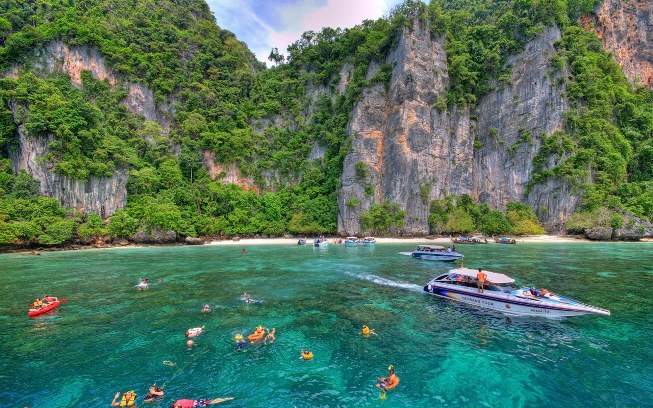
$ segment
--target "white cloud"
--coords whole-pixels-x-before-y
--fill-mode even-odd
[[[309,30],[318,31],[325,27],[342,28],[352,27],[366,19],[378,19],[402,0],[279,0],[275,1],[247,0],[208,0],[208,4],[215,15],[218,25],[235,33],[238,38],[246,43],[259,60],[266,62],[271,48],[275,47],[283,52],[293,42],[299,39],[302,33]]]

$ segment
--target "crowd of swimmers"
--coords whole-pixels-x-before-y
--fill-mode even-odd
[[[235,399],[232,397],[225,397],[227,398],[204,399],[180,399],[173,402],[171,406],[174,408],[184,408],[203,407],[213,405],[232,400]],[[123,392],[122,397],[120,392],[116,393],[110,406],[123,407],[137,407],[136,401],[137,395],[133,390]],[[146,396],[144,402],[155,402],[160,400],[164,396],[164,392],[163,388],[153,384],[149,388]]]
[[[244,351],[248,345],[261,341],[265,344],[272,344],[276,339],[276,328],[269,329],[259,325],[252,334],[248,335],[246,340],[242,333],[236,334],[234,338],[237,351]],[[233,400],[233,396],[224,398],[206,399],[180,399],[171,404],[173,408],[186,408],[203,407]],[[386,391],[395,387],[400,380],[394,372],[394,368],[391,364],[388,368],[389,376],[378,378],[376,386],[382,391],[381,398],[385,398]],[[136,407],[136,400],[137,394],[131,390],[122,394],[117,391],[110,406],[129,407]],[[162,399],[165,394],[163,388],[154,384],[149,387],[144,402],[156,402]],[[54,297],[45,296],[41,299],[37,298],[34,303],[34,307],[41,307],[49,302],[58,300]],[[200,328],[191,328],[184,334],[187,338],[199,336],[204,330],[204,325]],[[363,337],[376,336],[377,332],[366,325],[362,325],[361,333]],[[306,349],[301,351],[300,356],[301,360],[313,360],[313,352]],[[252,299],[246,291],[240,298],[246,303],[259,303],[263,301]],[[146,289],[151,280],[141,278],[137,288],[141,290]],[[207,304],[202,309],[203,314],[211,312],[211,306]],[[187,344],[189,348],[193,346],[194,342],[188,338]],[[175,364],[164,360],[164,364],[173,366]],[[246,255],[244,247],[241,254]]]

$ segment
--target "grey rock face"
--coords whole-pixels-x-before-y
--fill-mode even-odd
[[[111,177],[92,177],[87,181],[74,180],[54,172],[54,166],[48,163],[44,159],[48,152],[48,144],[54,140],[52,137],[40,138],[33,138],[26,134],[24,127],[19,123],[19,150],[12,153],[11,157],[15,172],[23,168],[41,183],[41,193],[58,199],[62,206],[100,214],[104,218],[112,216],[116,210],[124,207],[126,200],[127,169],[117,169]],[[60,41],[56,41],[34,51],[30,58],[30,67],[34,72],[45,74],[55,72],[61,72],[67,74],[75,86],[82,87],[81,73],[89,70],[96,79],[105,80],[113,87],[125,87],[129,93],[122,102],[129,110],[161,125],[164,133],[167,133],[173,111],[169,106],[156,106],[153,92],[145,86],[135,83],[120,82],[106,63],[104,57],[94,48],[82,46],[70,46]],[[15,77],[19,75],[21,66],[14,66],[4,76]]]
[[[20,148],[10,156],[15,171],[24,169],[40,182],[40,193],[47,196],[57,198],[62,206],[66,208],[74,208],[86,213],[96,213],[105,218],[112,216],[116,210],[124,207],[127,197],[126,185],[127,181],[127,169],[117,169],[111,177],[97,177],[93,176],[87,181],[75,180],[54,172],[53,165],[41,159],[48,154],[48,144],[54,140],[54,136],[34,138],[28,137],[22,123],[19,127],[19,134]]]
[[[193,245],[203,245],[204,243],[204,242],[201,238],[193,237],[186,237],[184,241],[186,244]]]
[[[130,237],[130,241],[137,243],[154,244],[167,244],[176,242],[176,233],[172,230],[166,230],[166,231],[155,229],[148,233],[149,232],[144,231],[140,231]]]
[[[492,207],[504,209],[509,201],[526,201],[533,206],[543,222],[550,228],[559,227],[567,213],[571,214],[579,201],[570,188],[557,180],[552,180],[543,185],[534,186],[526,197],[527,184],[531,178],[533,170],[532,161],[541,148],[541,134],[548,135],[564,129],[563,112],[569,108],[564,96],[564,87],[554,84],[555,78],[551,78],[549,60],[555,53],[554,43],[561,38],[558,27],[548,27],[543,34],[528,43],[524,51],[518,55],[510,58],[508,62],[512,69],[510,82],[482,98],[478,106],[478,123],[476,136],[482,147],[475,151],[474,196]]]
[[[548,28],[542,35],[528,43],[524,51],[508,61],[512,69],[511,81],[482,98],[476,110],[478,121],[471,120],[468,109],[443,109],[439,99],[445,97],[449,82],[446,55],[443,38],[433,40],[428,29],[416,22],[413,31],[403,31],[396,48],[385,61],[394,67],[388,90],[381,83],[365,89],[352,114],[349,131],[353,150],[345,159],[340,191],[338,228],[341,234],[361,234],[359,220],[361,212],[368,210],[373,202],[389,201],[397,204],[407,212],[404,227],[399,232],[413,235],[428,234],[428,202],[452,194],[469,194],[495,208],[504,208],[509,201],[526,201],[533,206],[547,225],[560,226],[567,212],[572,213],[578,201],[571,188],[553,179],[544,185],[533,187],[527,197],[527,184],[533,173],[532,161],[540,148],[539,136],[563,129],[563,113],[567,107],[563,88],[555,85],[550,75],[549,59],[556,51],[553,44],[560,39],[560,31],[555,27]]]
[[[340,234],[358,234],[362,232],[358,221],[362,211],[368,210],[373,202],[389,201],[397,204],[408,213],[400,233],[417,234],[428,234],[428,206],[430,201],[445,194],[471,193],[471,179],[466,169],[471,169],[472,138],[469,129],[469,112],[441,112],[433,107],[438,97],[444,94],[448,85],[448,77],[444,39],[432,40],[430,32],[417,21],[413,30],[403,31],[396,48],[385,61],[394,67],[388,89],[382,84],[377,84],[363,91],[362,98],[354,108],[349,130],[352,141],[352,151],[345,159],[339,198],[340,211],[338,225]],[[451,175],[459,176],[453,181]]]

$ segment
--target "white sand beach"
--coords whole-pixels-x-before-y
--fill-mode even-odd
[[[208,242],[204,245],[230,246],[241,246],[243,247],[255,245],[291,245],[296,244],[299,238],[243,238],[238,240],[226,240]],[[428,238],[426,237],[412,237],[410,238],[376,238],[377,244],[420,244],[437,243],[444,244],[451,243],[451,239],[447,237]],[[550,235],[542,235],[540,236],[516,237],[517,243],[549,243],[572,242],[590,242],[586,239],[566,236]],[[332,244],[341,237],[327,237]],[[312,237],[307,237],[307,244],[311,243],[313,239]],[[489,244],[495,244],[492,240],[488,238]]]

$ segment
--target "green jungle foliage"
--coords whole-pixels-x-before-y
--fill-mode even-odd
[[[535,183],[554,176],[575,179],[595,171],[597,184],[580,185],[586,192],[586,208],[605,205],[620,206],[646,218],[653,214],[653,198],[649,120],[650,92],[630,89],[606,54],[572,21],[595,6],[597,0],[432,0],[429,4],[410,0],[397,7],[388,17],[343,30],[326,28],[319,32],[307,32],[288,48],[288,58],[273,50],[269,58],[276,66],[267,70],[233,34],[218,27],[204,0],[7,0],[0,3],[0,71],[21,65],[18,79],[0,79],[0,157],[5,157],[18,143],[17,123],[21,123],[30,138],[56,137],[49,142],[48,160],[58,173],[80,180],[128,171],[128,204],[104,225],[95,215],[68,214],[53,200],[37,196],[38,185],[26,174],[13,175],[8,164],[0,175],[0,242],[58,243],[75,236],[89,242],[103,236],[128,237],[137,232],[172,230],[181,236],[303,233],[335,233],[338,208],[336,200],[344,159],[350,148],[346,129],[350,114],[363,89],[376,83],[388,84],[393,67],[384,62],[402,30],[411,30],[415,20],[430,27],[434,36],[446,36],[451,90],[436,102],[440,111],[451,105],[474,105],[479,98],[507,78],[506,58],[522,49],[526,41],[553,23],[566,27],[559,62],[570,67],[575,86],[569,86],[569,97],[578,102],[568,130],[545,140]],[[66,76],[41,74],[31,63],[34,50],[57,39],[71,46],[96,47],[121,79],[143,83],[154,91],[157,103],[175,111],[168,130],[128,111],[121,103],[128,91],[122,84],[114,87],[83,72],[81,88],[74,87]],[[531,234],[542,230],[530,209],[516,208],[503,214],[461,198],[467,205],[457,205],[458,199],[445,198],[444,212],[432,206],[431,222],[435,231]],[[381,202],[362,215],[361,223],[367,230],[382,233],[401,227],[405,214],[391,203]],[[236,168],[256,185],[251,189],[222,184],[220,176],[212,179],[204,163],[207,157]],[[348,84],[343,95],[335,91],[343,65],[348,67]],[[550,154],[561,156],[559,169],[545,169],[542,165]],[[325,152],[322,158],[312,161],[307,158],[316,145]],[[381,67],[370,79],[366,78],[371,62]],[[357,173],[363,183],[368,169],[356,166]],[[366,184],[366,197],[373,199],[374,185]]]
[[[61,207],[56,199],[39,196],[39,183],[23,170],[14,176],[11,163],[8,159],[0,159],[0,244],[26,244],[31,243],[46,244],[59,244],[70,240],[76,222],[66,218],[67,212]]]
[[[546,233],[544,229],[537,219],[533,211],[527,204],[519,202],[509,202],[505,213],[490,209],[487,204],[477,202],[470,196],[465,194],[461,196],[451,195],[439,200],[431,201],[429,220],[431,231],[437,234],[465,234],[480,232],[486,235],[538,235]]]
[[[384,234],[390,232],[394,232],[403,226],[406,212],[400,208],[397,204],[392,204],[387,199],[380,203],[374,203],[369,210],[361,213],[360,222],[362,230],[374,234]]]
[[[570,26],[565,29],[559,45],[559,53],[551,61],[555,69],[569,69],[566,91],[572,109],[566,113],[565,132],[558,132],[542,138],[542,147],[534,162],[536,171],[531,180],[532,184],[544,182],[549,178],[562,178],[575,185],[582,194],[583,199],[581,209],[593,214],[601,208],[619,212],[627,211],[643,219],[653,220],[653,91],[642,87],[632,88],[611,55],[604,51],[596,35],[577,26]],[[547,164],[553,158],[556,166],[548,168]]]

